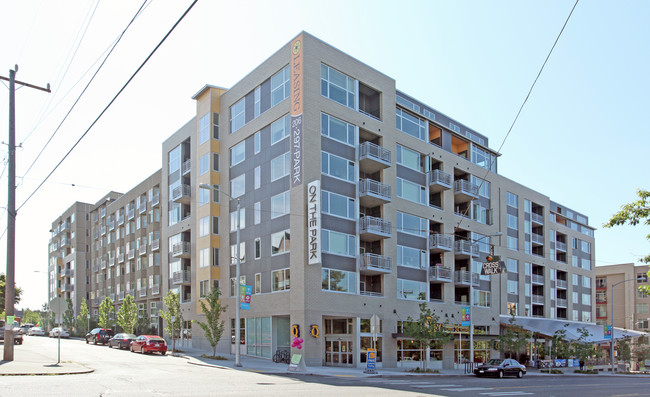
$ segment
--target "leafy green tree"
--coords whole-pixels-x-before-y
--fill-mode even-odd
[[[504,332],[499,335],[498,338],[501,350],[507,357],[514,357],[518,359],[518,355],[523,349],[527,342],[528,336],[529,335],[524,329],[517,325],[515,316],[512,314],[509,320],[509,325],[505,327]]]
[[[89,332],[89,310],[87,304],[85,296],[82,300],[80,307],[79,314],[77,317],[77,332],[80,333],[82,329],[86,328],[86,333]]]
[[[63,324],[64,328],[71,332],[75,324],[74,308],[73,305],[72,300],[68,298],[66,301],[67,303],[67,308],[63,314]]]
[[[5,305],[5,292],[6,280],[6,276],[4,273],[0,273],[0,310],[4,311]],[[22,289],[16,286],[15,289],[15,295],[14,304],[18,304],[20,302],[22,293]]]
[[[629,362],[631,359],[631,350],[629,341],[626,339],[622,339],[617,342],[618,346],[618,351],[620,359],[622,359],[624,363],[625,362]]]
[[[226,311],[227,306],[222,306],[220,300],[221,293],[219,288],[212,288],[208,296],[204,300],[200,300],[200,303],[202,310],[206,317],[206,322],[197,321],[198,325],[201,327],[213,350],[213,356],[216,356],[216,347],[221,338],[225,328],[224,322],[221,318],[221,314]]]
[[[21,320],[22,324],[28,323],[31,324],[36,324],[40,321],[41,315],[42,314],[38,311],[33,311],[29,309],[26,309]]]
[[[594,353],[593,343],[588,341],[588,338],[593,335],[585,328],[577,328],[577,332],[579,333],[579,337],[571,343],[571,354],[575,357],[583,361],[587,362],[588,360]]]
[[[114,316],[113,317],[114,310],[114,302],[108,296],[100,303],[99,314],[99,326],[102,328],[113,328]]]
[[[149,320],[146,316],[142,316],[138,313],[134,329],[135,333],[139,335],[143,334],[147,334],[151,333],[150,330]]]
[[[634,226],[638,225],[641,221],[646,226],[650,225],[650,191],[639,189],[637,191],[638,200],[631,203],[626,204],[622,206],[620,211],[613,215],[609,221],[602,226],[609,228],[616,226],[628,224]],[[639,286],[639,290],[644,291],[648,294],[650,294],[650,285]],[[640,259],[643,263],[650,263],[650,255],[648,255]],[[650,234],[646,235],[646,239],[650,240]],[[650,269],[647,274],[650,276]]]
[[[453,338],[452,334],[445,329],[444,324],[439,323],[439,317],[431,311],[426,302],[421,302],[419,305],[420,313],[418,318],[414,319],[409,316],[403,326],[404,335],[416,341],[420,348],[421,355],[423,368],[426,372],[428,360],[424,356],[424,351],[428,345],[432,347],[436,345],[443,344]]]
[[[643,362],[646,360],[650,360],[650,347],[646,344],[644,344],[638,343],[635,352],[636,357],[639,362]]]
[[[179,295],[170,290],[164,298],[164,303],[167,309],[168,310],[161,310],[160,315],[163,319],[165,323],[165,331],[171,336],[172,342],[172,353],[175,349],[175,340],[180,337],[181,327],[183,323],[183,318],[180,309],[180,304]]]
[[[566,329],[557,329],[552,338],[551,356],[558,358],[569,358],[571,355],[571,346],[566,336]],[[565,324],[564,327],[566,328],[570,324]]]
[[[136,323],[138,319],[138,313],[137,306],[134,302],[134,298],[129,293],[124,299],[123,303],[117,313],[117,324],[122,328],[124,332],[129,333],[133,333]]]

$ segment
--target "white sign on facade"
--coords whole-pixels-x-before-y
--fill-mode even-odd
[[[307,212],[308,232],[307,230],[308,236],[307,235],[309,253],[308,254],[308,264],[317,264],[321,262],[321,201],[320,180],[316,180],[308,184]]]

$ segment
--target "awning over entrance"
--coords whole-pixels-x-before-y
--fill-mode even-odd
[[[567,340],[575,340],[579,338],[580,334],[577,328],[586,328],[591,335],[587,340],[588,342],[597,343],[609,342],[610,340],[604,338],[604,326],[591,323],[586,323],[563,320],[529,317],[515,316],[515,320],[513,324],[529,331],[536,332],[548,337],[552,337],[558,329],[566,329],[566,336]],[[649,335],[644,332],[618,328],[615,327],[614,334],[615,339],[620,339],[628,337],[635,338]],[[512,316],[507,315],[500,315],[500,321],[502,325],[509,326]]]

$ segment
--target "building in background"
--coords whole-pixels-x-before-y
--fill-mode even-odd
[[[613,315],[613,326],[620,328],[643,331],[647,332],[649,328],[650,312],[649,313],[650,296],[639,290],[639,286],[648,284],[648,264],[639,264],[628,263],[596,267],[596,323],[604,325],[611,325]],[[615,301],[612,308],[612,297]]]

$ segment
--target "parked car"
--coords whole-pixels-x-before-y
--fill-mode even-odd
[[[69,338],[69,332],[61,327],[54,327],[49,333],[49,337],[54,337]]]
[[[22,333],[19,328],[15,328],[13,329],[14,335],[14,344],[21,345],[23,342],[23,337]],[[0,340],[4,341],[5,328],[4,326],[0,326]]]
[[[46,334],[44,329],[40,327],[33,327],[29,329],[28,335],[33,336],[45,336],[45,334]]]
[[[33,324],[25,323],[20,326],[20,328],[23,334],[28,334],[28,332],[33,326]]]
[[[139,352],[143,354],[150,352],[159,352],[163,355],[165,355],[167,351],[167,346],[165,341],[162,337],[154,335],[140,335],[134,340],[130,343],[130,352]]]
[[[87,344],[91,342],[95,344],[100,343],[106,345],[111,337],[115,334],[111,329],[96,328],[87,333],[85,339]]]
[[[483,376],[495,376],[501,378],[505,376],[515,376],[521,379],[526,373],[526,367],[513,359],[490,359],[485,363],[480,365],[474,370],[474,374],[478,377]]]
[[[116,346],[120,349],[127,349],[130,347],[130,343],[138,337],[134,334],[126,333],[119,333],[109,339],[108,344],[109,349]]]

